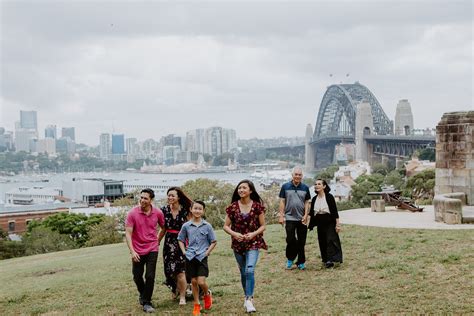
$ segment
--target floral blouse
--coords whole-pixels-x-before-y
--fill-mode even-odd
[[[243,234],[254,232],[260,228],[259,215],[265,212],[265,208],[260,202],[253,201],[251,209],[248,213],[242,213],[237,200],[227,207],[226,212],[231,222],[231,229],[236,232]],[[249,250],[263,249],[267,249],[267,246],[263,238],[263,234],[258,234],[253,240],[240,242],[233,238],[232,241],[231,248],[238,253],[243,253]]]

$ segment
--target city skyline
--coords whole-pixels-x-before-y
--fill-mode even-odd
[[[67,3],[22,1],[1,3],[1,66],[0,125],[13,132],[20,110],[38,111],[38,130],[42,133],[47,125],[76,128],[76,142],[96,146],[101,133],[125,134],[126,138],[153,139],[172,133],[185,136],[186,131],[211,126],[222,126],[236,130],[241,139],[287,136],[303,136],[308,122],[314,126],[323,94],[330,84],[361,82],[375,94],[389,118],[394,120],[396,104],[402,99],[408,99],[412,107],[415,128],[435,127],[444,112],[472,109],[472,1],[445,1],[402,3],[391,1],[374,2],[258,3],[115,3],[100,1]]]

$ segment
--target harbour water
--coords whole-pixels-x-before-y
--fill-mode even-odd
[[[178,186],[183,185],[186,181],[201,178],[205,178],[218,180],[233,184],[237,184],[240,180],[245,179],[250,177],[250,173],[246,172],[240,173],[211,173],[169,174],[152,174],[132,172],[91,172],[89,173],[76,173],[44,174],[20,175],[6,177],[0,177],[0,200],[5,200],[5,193],[10,190],[20,187],[27,187],[62,188],[62,182],[76,178],[98,178],[124,181],[124,184],[130,183],[148,185],[174,185]]]

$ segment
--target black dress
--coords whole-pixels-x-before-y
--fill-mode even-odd
[[[310,217],[311,215],[310,222],[308,229],[312,230],[316,225],[317,227],[318,241],[321,255],[322,263],[343,263],[343,257],[341,244],[339,236],[335,229],[336,223],[336,218],[339,218],[336,203],[334,197],[330,193],[326,193],[325,196],[330,213],[331,214],[314,214],[314,206],[316,201],[317,195],[311,200]]]
[[[178,273],[185,272],[185,257],[181,250],[180,250],[177,237],[182,226],[187,220],[188,212],[182,209],[177,215],[176,218],[173,218],[170,206],[168,205],[162,208],[165,220],[165,227],[167,231],[165,235],[163,250],[164,272],[166,278],[165,283],[172,291],[174,293],[176,292],[177,282],[176,277]]]

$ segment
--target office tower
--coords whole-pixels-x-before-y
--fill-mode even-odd
[[[100,136],[100,142],[99,146],[100,152],[100,158],[107,160],[109,157],[111,153],[111,141],[110,134],[106,133],[102,133]]]
[[[58,153],[71,154],[75,153],[75,142],[68,137],[62,137],[56,140],[56,152]]]
[[[16,152],[24,151],[26,152],[30,152],[30,146],[31,142],[33,139],[37,139],[37,132],[32,129],[28,129],[20,128],[15,130],[15,144]]]
[[[232,129],[223,129],[222,132],[222,152],[225,153],[237,148],[237,144],[236,131]]]
[[[61,135],[63,138],[68,137],[73,141],[75,141],[75,128],[73,127],[64,127],[63,126]]]
[[[13,150],[13,136],[12,132],[8,131],[4,131],[6,130],[2,127],[0,127],[0,152]]]
[[[31,129],[36,131],[37,133],[37,112],[35,111],[22,111],[21,109],[20,114],[20,128],[25,129]]]
[[[222,128],[220,127],[212,127],[207,129],[206,128],[205,137],[205,153],[209,154],[214,157],[222,154]]]
[[[186,151],[191,152],[204,153],[205,133],[205,129],[196,129],[194,130],[188,131],[186,134]]]
[[[137,149],[137,139],[135,138],[127,138],[126,141],[126,152],[128,156],[137,154],[138,150]]]
[[[45,138],[50,138],[57,139],[57,130],[56,125],[47,125],[45,129]]]
[[[123,154],[125,153],[124,146],[124,135],[122,134],[112,134],[112,154]]]

